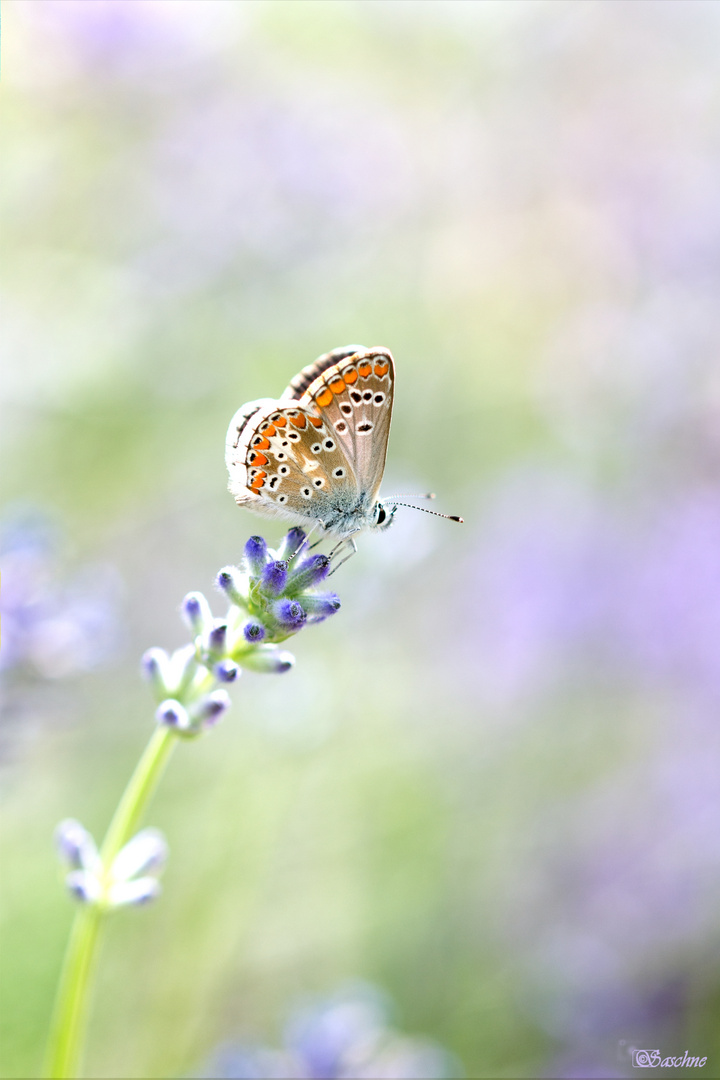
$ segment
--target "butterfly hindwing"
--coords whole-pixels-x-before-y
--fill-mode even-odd
[[[356,488],[355,477],[332,429],[315,411],[302,406],[299,402],[266,399],[243,407],[232,421],[229,429],[227,461],[231,479],[230,488],[238,503],[270,516],[279,516],[312,525],[332,520],[334,503],[353,500]],[[259,406],[247,420],[246,413],[255,405]]]

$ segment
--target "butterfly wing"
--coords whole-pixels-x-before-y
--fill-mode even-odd
[[[243,406],[234,416],[229,427],[226,444],[226,460],[230,477],[230,489],[237,503],[267,516],[280,517],[311,528],[319,523],[331,528],[339,506],[351,505],[356,497],[356,481],[347,459],[331,426],[313,409],[293,400],[262,399]]]
[[[302,408],[314,410],[336,437],[353,472],[358,493],[368,493],[371,504],[376,500],[384,470],[392,411],[394,388],[394,360],[389,350],[379,347],[367,349],[357,346],[345,346],[325,354],[295,377],[282,397],[296,399]]]

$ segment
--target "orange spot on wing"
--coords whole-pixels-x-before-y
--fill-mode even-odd
[[[342,372],[342,376],[346,384],[352,385],[356,382],[358,377],[358,371],[354,368],[349,368]]]
[[[322,408],[327,407],[331,403],[333,396],[332,392],[328,388],[324,388],[316,397],[316,403]]]
[[[276,435],[276,428],[271,424],[266,425],[268,426],[264,426],[260,429],[266,438],[270,438]]]
[[[255,440],[254,439],[252,444],[253,448],[259,450],[265,450],[270,448],[270,444],[269,439],[263,437]]]
[[[301,429],[306,427],[306,416],[302,413],[298,413],[298,414],[290,418],[292,424],[296,427]]]
[[[333,394],[337,396],[347,389],[343,378],[339,378],[328,385]]]
[[[263,486],[267,475],[265,471],[260,470],[256,476],[255,476],[250,485],[251,490],[256,492],[260,490]]]
[[[361,363],[358,368],[359,373],[363,378],[367,378],[370,374],[372,369],[370,363]]]
[[[318,428],[322,427],[323,423],[322,419],[318,417],[310,416],[308,418],[313,427]]]
[[[283,416],[279,416],[274,422],[275,426],[281,428],[285,427],[287,424],[287,418]]]
[[[389,371],[389,366],[387,362],[383,363],[376,363],[374,370],[376,376],[381,378]]]
[[[268,463],[268,458],[264,454],[255,452],[252,455],[248,463],[252,466],[259,466],[264,465]]]

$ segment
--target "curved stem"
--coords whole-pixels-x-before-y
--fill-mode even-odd
[[[73,1077],[77,1074],[86,1024],[88,1005],[101,924],[105,910],[102,903],[96,906],[83,906],[76,915],[62,968],[48,1046],[46,1076],[55,1079]],[[107,887],[113,859],[134,833],[158,783],[177,738],[169,727],[159,727],[153,734],[123,794],[113,817],[101,850],[102,884]]]

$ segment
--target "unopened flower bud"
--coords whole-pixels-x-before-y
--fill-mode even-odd
[[[287,579],[287,563],[281,559],[267,564],[264,568],[261,579],[261,590],[268,595],[275,596],[282,592],[285,586]]]
[[[128,880],[140,874],[159,873],[167,860],[168,848],[164,835],[158,830],[153,828],[146,828],[137,833],[121,850],[112,862],[111,871],[112,879],[116,882]]]
[[[294,527],[288,531],[278,550],[278,555],[281,560],[289,560],[293,558],[306,541],[306,533],[302,528]]]
[[[253,644],[261,642],[266,635],[266,630],[263,625],[255,621],[249,621],[243,628],[243,635],[248,643]]]
[[[152,686],[156,696],[162,697],[166,696],[168,688],[169,664],[168,654],[162,648],[151,648],[144,653],[141,663],[142,672]]]
[[[302,598],[302,603],[308,615],[314,619],[318,619],[327,617],[335,613],[340,608],[341,604],[339,597],[334,593],[326,593],[324,594],[305,594]]]
[[[183,731],[188,729],[191,725],[189,716],[184,706],[174,699],[167,699],[158,706],[155,716],[158,723]]]
[[[73,819],[65,819],[59,823],[55,831],[54,839],[59,856],[72,870],[93,870],[98,863],[98,853],[96,845],[90,833],[83,827],[81,823]]]
[[[293,572],[289,583],[292,593],[296,594],[317,584],[328,575],[331,560],[325,554],[318,554],[305,559]]]
[[[161,886],[155,877],[142,877],[135,880],[115,882],[108,891],[108,899],[111,906],[116,907],[131,905],[142,905],[155,899],[161,893]]]
[[[243,655],[242,660],[243,667],[259,673],[283,673],[287,671],[294,665],[295,661],[293,654],[274,645],[260,645],[255,649]]]
[[[273,613],[275,617],[284,629],[295,631],[300,629],[307,619],[307,615],[300,603],[296,601],[285,598],[275,602],[273,605]]]
[[[255,576],[259,576],[262,572],[268,557],[268,552],[267,545],[263,537],[257,536],[251,536],[245,544],[244,554],[251,573]]]
[[[229,683],[236,681],[242,671],[235,662],[226,658],[215,665],[213,671],[217,679],[222,682]]]
[[[233,566],[227,566],[218,573],[216,583],[219,589],[225,593],[231,603],[243,608],[247,608],[248,578]]]
[[[225,690],[217,689],[208,694],[197,703],[193,710],[193,715],[196,720],[202,722],[206,727],[216,723],[229,708],[231,703],[229,696]]]
[[[225,652],[227,635],[227,622],[216,622],[215,626],[213,627],[208,636],[208,649],[210,653],[220,657]]]
[[[100,898],[102,891],[99,880],[94,874],[83,871],[74,871],[66,876],[65,881],[66,886],[74,898],[85,904],[96,904]]]
[[[212,614],[208,602],[202,593],[196,592],[190,592],[184,599],[181,606],[181,611],[185,621],[195,635],[201,633],[207,624],[212,622]]]

